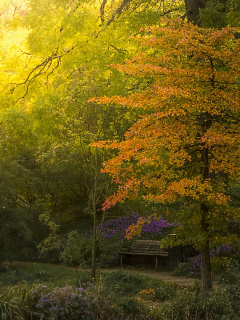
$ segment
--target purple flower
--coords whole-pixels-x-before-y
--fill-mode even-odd
[[[115,219],[110,219],[104,222],[102,228],[102,236],[107,239],[112,238],[117,238],[119,242],[125,237],[126,231],[131,224],[136,224],[140,217],[138,213],[133,213],[129,215]],[[177,225],[179,223],[170,223],[160,218],[161,219],[153,219],[148,223],[143,226],[141,236],[143,239],[150,240],[157,235],[161,235],[164,229]],[[93,233],[93,228],[84,236],[92,237]]]

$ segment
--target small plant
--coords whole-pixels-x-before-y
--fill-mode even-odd
[[[112,296],[117,296],[128,295],[126,296],[134,295],[140,291],[138,290],[145,289],[147,286],[147,282],[144,277],[134,273],[119,269],[107,275],[104,279],[104,283],[107,295]]]
[[[29,292],[26,287],[25,287],[21,284],[20,284],[13,287],[1,287],[0,294],[0,319],[5,320],[20,320],[27,319],[29,315],[30,317],[31,311],[29,307],[29,304],[31,304],[30,300],[30,296]]]

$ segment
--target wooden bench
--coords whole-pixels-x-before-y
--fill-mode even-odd
[[[161,246],[161,241],[143,240],[134,240],[131,247],[128,247],[124,246],[121,248],[125,248],[128,250],[117,253],[120,255],[121,259],[121,268],[122,266],[122,257],[125,256],[149,256],[156,257],[156,270],[157,272],[158,261],[158,257],[168,257],[168,250],[166,249],[162,249]]]

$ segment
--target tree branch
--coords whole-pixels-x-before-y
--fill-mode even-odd
[[[13,104],[16,104],[19,100],[24,98],[28,93],[30,85],[36,80],[36,78],[42,74],[47,73],[47,72],[51,67],[54,60],[58,61],[57,62],[57,64],[47,75],[47,79],[46,84],[49,80],[49,76],[54,72],[54,70],[58,68],[60,64],[61,58],[75,48],[73,46],[72,48],[63,53],[57,55],[57,51],[47,58],[41,63],[33,68],[32,70],[24,81],[20,83],[13,83],[11,88],[10,91],[12,93],[14,92],[16,88],[22,85],[26,85],[27,86],[26,91],[23,96],[19,97]]]
[[[100,16],[102,23],[105,21],[104,14],[104,9],[107,2],[107,0],[103,0],[103,1],[100,8]]]
[[[106,26],[108,26],[114,21],[116,16],[121,14],[124,8],[129,4],[131,0],[123,0],[121,4],[113,13],[111,18],[107,21]]]

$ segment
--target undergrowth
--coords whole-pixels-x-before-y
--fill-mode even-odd
[[[0,299],[0,319],[11,320],[15,319],[34,320],[48,320],[52,319],[67,320],[89,319],[108,320],[201,320],[240,320],[240,295],[239,264],[232,265],[230,270],[232,282],[226,285],[222,278],[223,287],[209,292],[202,292],[198,282],[192,287],[186,287],[176,284],[168,283],[158,279],[154,279],[121,269],[97,276],[96,284],[91,283],[88,273],[82,273],[80,277],[72,270],[51,266],[19,267],[18,272],[10,286],[1,285],[0,290],[2,294]],[[11,269],[4,273],[5,279],[11,279]],[[8,313],[6,317],[1,316],[6,306]],[[16,285],[12,286],[17,280],[21,281]],[[71,277],[72,285],[68,281]],[[44,271],[43,276],[38,274]]]

